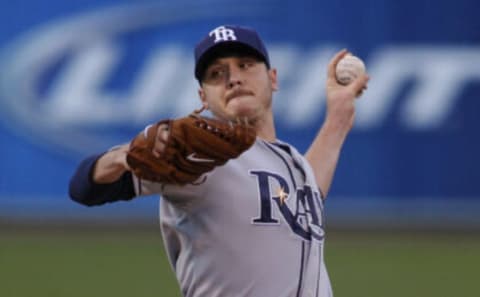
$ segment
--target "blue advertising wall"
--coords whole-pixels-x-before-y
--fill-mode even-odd
[[[480,20],[477,15],[480,4],[473,0],[335,1],[113,1],[102,0],[70,1],[51,0],[38,2],[21,0],[0,3],[0,180],[0,217],[9,220],[13,218],[139,218],[157,214],[158,199],[151,197],[104,207],[88,209],[70,202],[67,194],[69,179],[79,161],[88,155],[128,141],[147,124],[162,118],[183,115],[198,107],[197,84],[193,77],[193,46],[206,33],[221,24],[239,24],[255,27],[265,40],[280,78],[280,91],[275,94],[274,104],[279,137],[305,150],[321,125],[325,110],[324,82],[327,63],[336,51],[345,47],[365,60],[371,79],[368,90],[358,102],[355,126],[345,145],[328,202],[329,220],[350,224],[374,221],[463,226],[480,225],[479,157],[480,63]]]

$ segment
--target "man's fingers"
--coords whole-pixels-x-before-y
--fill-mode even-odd
[[[349,53],[347,50],[348,49],[342,49],[341,51],[337,52],[337,53],[331,60],[328,66],[328,79],[335,79],[336,81],[336,67],[338,63],[343,57]]]
[[[357,96],[357,97],[360,96],[367,87],[368,82],[370,78],[367,74],[362,74],[353,81],[349,86]]]
[[[169,128],[167,124],[163,124],[158,126],[155,144],[153,149],[152,152],[154,156],[158,158],[164,151],[165,150],[169,134]]]

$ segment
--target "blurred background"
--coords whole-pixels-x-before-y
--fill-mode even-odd
[[[36,296],[180,296],[172,273],[164,255],[158,224],[158,197],[149,197],[92,208],[77,205],[68,198],[68,182],[78,163],[88,155],[128,141],[147,124],[165,117],[185,115],[200,106],[196,93],[198,86],[193,77],[193,46],[208,32],[221,24],[239,24],[256,28],[268,45],[273,66],[279,71],[280,91],[275,94],[274,104],[279,137],[305,151],[324,119],[326,65],[336,51],[345,47],[365,61],[371,78],[368,89],[358,102],[355,126],[345,145],[326,208],[328,234],[326,256],[336,296],[476,296],[480,291],[476,274],[480,260],[480,157],[479,116],[480,104],[480,20],[477,13],[480,6],[475,0],[333,1],[304,0],[228,1],[125,1],[99,0],[65,1],[56,0],[36,1],[19,0],[0,3],[0,296],[11,297]]]

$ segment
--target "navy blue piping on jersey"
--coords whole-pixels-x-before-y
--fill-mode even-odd
[[[318,271],[317,280],[316,285],[317,283],[316,293],[316,297],[320,296],[319,295],[320,280],[321,274],[322,264],[323,258],[322,254],[323,255],[321,251],[322,247],[321,243],[320,242],[318,247],[319,249],[318,254],[319,252],[319,267]]]
[[[278,143],[271,143],[271,144],[276,146],[285,151],[292,157],[292,161],[295,168],[299,170],[302,175],[305,183],[306,180],[306,174],[302,166],[298,164],[293,155],[289,146],[287,145],[282,144]]]
[[[305,247],[305,243],[302,239],[301,258],[300,273],[298,287],[296,296],[299,297],[300,295],[303,280],[304,264]],[[265,142],[266,143],[268,148],[278,156],[283,162],[287,168],[291,179],[296,191],[297,186],[292,172],[291,168],[288,163],[285,159],[281,154],[271,147],[269,143]],[[279,147],[280,149],[284,149],[280,146]],[[286,152],[290,154],[292,153],[290,152]],[[295,161],[292,162],[295,164]],[[293,157],[292,155],[292,159],[293,161]],[[302,172],[303,174],[303,169]]]
[[[279,157],[283,162],[287,168],[291,179],[296,191],[297,186],[294,178],[293,173],[291,169],[291,168],[288,163],[283,156],[274,149],[268,145],[270,144],[268,143],[267,142],[267,147]],[[293,161],[293,158],[292,159]]]
[[[297,292],[297,297],[299,297],[301,292],[302,285],[303,279],[304,264],[305,250],[305,241],[302,240],[302,246],[301,261],[299,282]]]
[[[289,146],[287,145],[282,144],[278,143],[270,143],[280,148],[285,151],[286,151],[292,156],[292,160],[295,167],[296,168],[302,173],[305,182],[306,178],[306,174],[302,166],[298,164],[298,163],[293,156],[293,155]],[[323,202],[326,198],[321,188],[317,184],[317,187],[320,193]]]

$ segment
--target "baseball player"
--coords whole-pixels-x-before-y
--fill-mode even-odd
[[[90,206],[152,194],[161,194],[160,215],[161,230],[167,254],[184,296],[197,297],[253,296],[258,297],[333,296],[323,254],[325,244],[324,203],[328,193],[343,143],[353,124],[355,98],[367,87],[368,75],[361,75],[346,87],[335,80],[335,66],[348,51],[342,50],[333,57],[328,67],[327,89],[327,112],[324,124],[305,155],[298,152],[292,145],[277,139],[272,108],[272,97],[278,86],[276,69],[271,67],[268,53],[257,32],[250,28],[224,25],[214,29],[195,47],[195,76],[199,83],[199,95],[203,108],[209,110],[216,120],[211,122],[197,113],[182,119],[166,120],[148,126],[129,144],[122,145],[103,153],[86,158],[79,166],[70,183],[70,197],[79,203]]]

